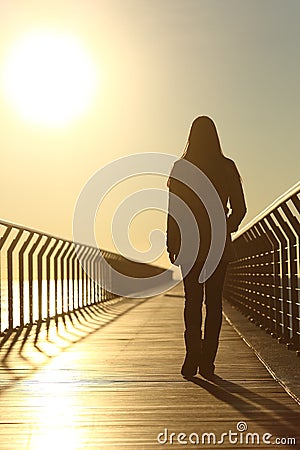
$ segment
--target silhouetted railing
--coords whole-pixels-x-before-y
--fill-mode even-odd
[[[300,264],[299,260],[300,212],[300,182],[289,190],[239,232],[234,240],[233,244],[236,256],[236,260],[230,263],[224,290],[224,297],[240,307],[249,317],[254,322],[292,348],[300,349]]]
[[[123,273],[138,277],[144,276],[149,277],[161,273],[163,269],[147,264],[134,262],[114,253],[101,250],[101,255],[109,264],[103,264],[103,260],[99,257],[99,249],[52,236],[48,234],[0,220],[0,333],[37,322],[48,321],[52,318],[57,318],[74,310],[114,298],[112,286],[111,267],[117,267]],[[93,279],[88,276],[79,261],[77,254],[85,267],[89,267],[93,274]]]

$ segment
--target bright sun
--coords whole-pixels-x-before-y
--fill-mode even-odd
[[[4,87],[6,95],[17,111],[27,120],[37,124],[49,126],[62,126],[81,115],[89,106],[96,90],[98,78],[96,68],[88,53],[76,38],[65,33],[50,31],[36,31],[26,35],[13,46],[7,58],[4,70]]]

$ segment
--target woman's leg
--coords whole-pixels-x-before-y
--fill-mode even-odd
[[[204,338],[203,353],[204,357],[203,362],[203,371],[205,371],[213,373],[214,369],[214,362],[218,347],[219,337],[222,321],[222,298],[223,288],[228,262],[221,261],[219,265],[211,277],[206,281],[205,290],[205,296],[206,312],[204,334]]]
[[[199,275],[199,271],[192,271],[183,279],[185,294],[184,321],[185,325],[185,330],[184,334],[186,350],[186,357],[182,369],[182,374],[186,376],[194,376],[197,372],[201,348],[201,341],[202,333],[201,329],[202,321],[203,286],[203,284],[199,284],[198,279]]]

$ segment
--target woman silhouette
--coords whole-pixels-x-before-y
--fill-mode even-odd
[[[206,378],[213,378],[215,366],[214,362],[217,351],[222,319],[222,292],[228,263],[232,259],[231,240],[231,233],[236,231],[246,212],[246,206],[240,176],[235,164],[231,159],[225,157],[222,152],[218,135],[214,122],[206,116],[200,116],[194,120],[191,127],[186,148],[181,158],[174,164],[168,182],[169,192],[176,195],[191,210],[199,230],[200,242],[192,267],[187,273],[182,269],[185,295],[185,304],[184,311],[186,356],[181,371],[182,375],[187,378],[195,376],[199,367],[199,373]],[[211,227],[208,213],[198,195],[186,184],[178,180],[178,175],[184,171],[184,161],[191,163],[203,172],[209,179],[213,185],[223,206],[227,224],[227,236],[222,255],[213,274],[203,283],[199,283],[199,276],[206,261],[211,242]],[[172,210],[174,196],[169,195],[169,211],[167,225],[167,248],[171,262],[183,266],[177,259],[179,252],[188,253],[180,247],[186,245],[180,232],[185,231],[185,235],[191,235],[188,230],[183,229],[187,226],[185,221],[180,222]],[[203,298],[205,298],[206,313],[204,327],[204,335],[202,339],[202,314]],[[189,241],[187,247],[191,248],[191,244],[198,244]],[[210,199],[215,202],[215,197]]]

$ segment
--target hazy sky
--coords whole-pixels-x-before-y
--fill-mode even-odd
[[[195,117],[203,114],[211,116],[217,125],[224,153],[235,160],[242,175],[248,208],[245,224],[299,179],[299,90],[300,68],[299,56],[300,34],[299,30],[300,4],[299,0],[128,0],[26,1],[2,0],[0,6],[0,64],[1,72],[12,44],[30,30],[47,28],[66,32],[76,36],[81,41],[96,65],[100,76],[100,85],[90,108],[76,121],[59,129],[49,129],[28,123],[13,110],[1,88],[0,116],[1,120],[1,214],[1,218],[39,229],[62,237],[71,238],[73,210],[81,189],[95,171],[116,158],[139,152],[163,152],[180,155],[185,145],[190,125]],[[153,214],[147,212],[144,219],[140,215],[133,227],[134,243],[142,249],[148,245],[148,233],[153,225],[163,226],[165,219],[161,213]],[[99,246],[112,249],[109,224],[113,201],[97,217],[97,223],[102,230],[99,236]]]

